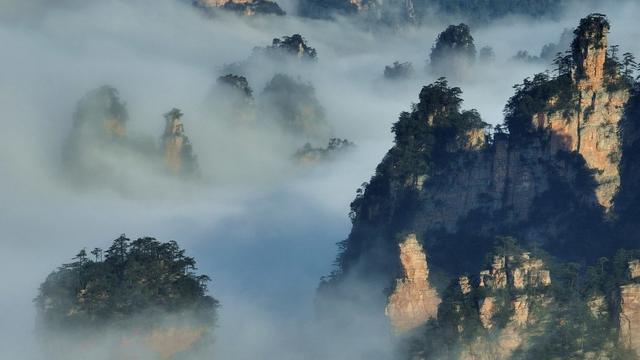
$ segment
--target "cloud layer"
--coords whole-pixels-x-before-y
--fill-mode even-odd
[[[329,335],[314,333],[313,298],[320,276],[330,273],[336,243],[349,233],[348,206],[358,186],[372,175],[375,167],[391,144],[390,126],[417,98],[420,87],[438,77],[425,71],[425,62],[436,35],[448,24],[431,22],[425,27],[394,32],[366,32],[343,21],[333,23],[288,17],[242,20],[234,17],[204,18],[183,3],[170,0],[84,2],[68,0],[54,6],[46,1],[29,2],[6,0],[0,4],[0,41],[5,47],[0,62],[0,105],[3,110],[0,149],[0,278],[2,286],[0,325],[0,346],[8,359],[44,359],[34,335],[35,310],[31,301],[45,276],[83,247],[103,246],[124,231],[131,237],[147,235],[178,242],[199,262],[200,271],[212,275],[211,291],[223,304],[216,351],[218,358],[236,359],[265,358],[353,358],[365,350],[386,346],[386,342],[354,340],[328,354],[322,341]],[[260,122],[254,126],[236,126],[205,105],[222,65],[248,58],[253,47],[269,45],[273,38],[300,32],[318,52],[319,62],[306,66],[284,66],[267,62],[250,70],[248,79],[257,97],[274,73],[281,70],[312,83],[335,135],[355,142],[359,147],[335,162],[302,169],[291,162],[293,150],[304,143]],[[75,104],[86,92],[106,83],[115,86],[129,106],[129,133],[159,139],[163,129],[162,114],[175,106],[184,112],[185,131],[191,139],[203,173],[203,182],[188,182],[142,171],[135,159],[118,158],[127,192],[108,187],[76,190],[61,169],[61,146],[70,131]],[[621,44],[621,49],[640,54],[634,16],[640,9],[633,2],[578,6],[556,21],[507,18],[487,27],[472,29],[477,47],[490,46],[496,51],[496,62],[470,69],[469,77],[453,84],[463,87],[466,108],[477,108],[485,121],[494,124],[501,122],[502,108],[512,92],[512,85],[543,69],[543,65],[516,63],[509,59],[520,49],[538,53],[545,43],[555,42],[564,28],[575,26],[581,16],[595,10],[608,14],[612,24],[611,43]],[[416,77],[403,82],[388,83],[382,77],[383,68],[396,60],[413,62]],[[376,332],[372,339],[392,339]]]

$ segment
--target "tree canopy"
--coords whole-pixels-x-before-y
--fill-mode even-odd
[[[185,255],[185,250],[180,248],[175,241],[161,242],[151,237],[143,237],[132,241],[123,234],[116,239],[106,251],[99,248],[92,250],[90,256],[85,249],[80,250],[71,263],[65,264],[50,274],[41,285],[35,301],[42,324],[45,328],[59,328],[64,330],[97,329],[111,325],[127,327],[132,326],[131,319],[144,319],[152,326],[154,319],[169,314],[190,314],[206,327],[213,327],[216,319],[216,311],[219,305],[217,300],[207,294],[207,283],[211,280],[207,275],[196,275],[196,261],[191,257]]]

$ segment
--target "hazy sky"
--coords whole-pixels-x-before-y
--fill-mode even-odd
[[[198,261],[200,271],[212,275],[211,293],[222,302],[217,348],[218,358],[253,359],[256,354],[272,354],[261,358],[299,358],[311,337],[300,329],[313,318],[313,296],[320,277],[331,272],[337,242],[349,235],[349,204],[361,182],[367,181],[391,143],[390,125],[416,100],[420,87],[434,80],[423,68],[434,38],[448,24],[434,24],[391,34],[365,32],[347,24],[304,20],[293,17],[241,20],[236,17],[205,19],[179,1],[157,0],[87,2],[0,0],[0,43],[4,44],[0,64],[0,106],[3,110],[0,149],[0,308],[0,345],[4,357],[15,359],[44,359],[35,345],[33,297],[48,273],[71,258],[80,248],[105,247],[122,232],[133,238],[146,235],[179,242]],[[252,48],[269,44],[272,38],[300,32],[318,52],[318,64],[283,69],[313,84],[335,134],[358,143],[357,149],[335,162],[304,168],[294,167],[289,155],[305,142],[259,126],[235,127],[203,106],[222,65],[248,58]],[[114,159],[125,190],[106,187],[78,190],[68,181],[60,166],[62,144],[68,135],[76,102],[89,90],[108,83],[118,88],[130,112],[129,134],[159,139],[163,129],[162,114],[175,106],[183,109],[186,134],[191,137],[205,180],[198,184],[139,171],[140,164],[129,158]],[[477,108],[485,121],[495,124],[502,120],[502,108],[512,92],[512,85],[545,68],[543,64],[518,64],[509,59],[521,48],[537,55],[544,44],[557,41],[564,27],[572,27],[591,10],[578,7],[558,21],[532,21],[513,18],[473,31],[477,47],[492,46],[497,54],[495,64],[471,69],[469,78],[462,83],[466,108]],[[614,7],[604,3],[596,9],[609,15],[612,25],[611,42],[620,44],[622,50],[640,54],[639,31],[634,19],[639,5],[617,3]],[[383,67],[396,60],[413,62],[417,78],[392,85],[382,79]],[[257,96],[280,65],[267,63],[250,71],[249,81]]]

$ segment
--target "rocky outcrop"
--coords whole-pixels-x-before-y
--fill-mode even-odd
[[[621,286],[620,291],[619,336],[619,340],[623,347],[634,351],[640,356],[640,283],[635,282],[631,284]],[[634,260],[629,263],[629,276],[633,282],[640,278],[640,274],[636,273],[640,264],[640,260]]]
[[[180,110],[174,108],[164,115],[165,119],[165,129],[162,140],[164,155],[164,159],[168,169],[175,174],[191,174],[195,172],[197,168],[196,160],[192,152],[192,146],[188,138],[184,133],[184,127],[181,119],[183,114]]]
[[[65,174],[69,176],[75,183],[91,183],[104,181],[107,175],[113,172],[121,164],[111,159],[120,157],[123,152],[130,152],[135,145],[127,135],[127,123],[130,121],[126,103],[120,99],[118,90],[110,86],[105,85],[89,92],[80,99],[73,115],[73,123],[71,131],[63,146],[63,164],[66,168]]]
[[[74,112],[73,128],[74,134],[71,136],[80,137],[92,137],[105,140],[120,139],[126,136],[126,124],[129,118],[125,103],[120,99],[118,90],[110,86],[105,85],[86,94],[79,102],[75,114]]]
[[[400,259],[404,274],[402,278],[396,280],[395,288],[389,298],[385,313],[396,330],[401,331],[407,331],[422,325],[436,316],[438,306],[441,300],[436,291],[429,283],[429,271],[424,251],[417,239],[415,234],[410,234],[399,244],[400,250]]]
[[[552,135],[550,151],[555,152],[561,150],[576,152],[582,155],[589,169],[594,170],[597,183],[596,196],[598,203],[606,209],[611,208],[614,197],[620,184],[619,166],[622,143],[618,129],[624,114],[624,108],[630,96],[628,87],[612,91],[608,88],[606,80],[615,82],[615,79],[606,79],[605,74],[606,67],[609,25],[605,17],[598,15],[592,15],[582,20],[576,32],[576,37],[572,45],[572,55],[575,66],[570,70],[577,92],[576,109],[569,111],[563,109],[545,114],[540,112],[534,116],[533,122],[537,128],[548,130]],[[554,106],[557,99],[551,99],[550,106]]]
[[[143,338],[143,344],[162,359],[172,359],[174,355],[192,349],[196,343],[204,338],[208,329],[193,327],[182,327],[172,327],[156,328]]]
[[[532,259],[528,253],[524,253],[518,256],[495,256],[491,268],[480,273],[477,289],[488,289],[488,295],[481,296],[478,301],[478,315],[482,328],[496,332],[495,342],[485,337],[478,337],[472,342],[464,346],[459,359],[471,360],[508,359],[514,351],[522,346],[529,337],[528,328],[537,325],[541,320],[532,315],[532,307],[542,309],[549,305],[549,299],[543,294],[531,295],[519,293],[517,291],[525,291],[530,293],[536,289],[541,290],[547,287],[551,284],[549,273],[544,267],[544,263],[538,259]],[[507,291],[512,294],[507,300],[499,300],[493,295],[495,291]],[[506,323],[502,324],[496,323],[496,315],[509,313]]]
[[[240,75],[230,74],[218,77],[210,95],[207,103],[211,113],[216,115],[216,117],[223,118],[233,125],[248,126],[255,126],[256,122],[256,107],[253,91],[246,77]]]
[[[494,256],[491,269],[480,272],[479,287],[487,287],[491,289],[505,289],[509,285],[515,289],[536,288],[545,287],[551,285],[551,279],[549,270],[545,269],[542,260],[536,259],[531,259],[529,253],[524,253],[519,256]]]
[[[298,149],[294,155],[294,159],[300,164],[305,165],[316,164],[323,161],[333,160],[342,154],[351,150],[355,147],[355,144],[346,139],[331,138],[326,148],[319,148],[313,147],[310,143],[306,143],[302,148]]]
[[[402,213],[406,227],[423,234],[434,264],[450,271],[472,271],[482,260],[479,255],[489,251],[494,236],[510,233],[526,244],[537,244],[554,252],[582,256],[596,248],[609,246],[592,232],[581,234],[584,228],[574,229],[567,218],[595,218],[603,209],[610,210],[620,183],[619,165],[622,142],[620,129],[629,92],[629,86],[619,85],[607,74],[600,47],[606,46],[607,30],[592,35],[587,31],[576,31],[576,44],[566,75],[554,79],[540,75],[522,85],[508,104],[515,114],[505,120],[509,133],[499,126],[491,136],[482,125],[459,129],[454,140],[439,144],[435,134],[444,137],[453,132],[452,126],[439,127],[443,119],[461,119],[442,105],[443,94],[434,94],[428,98],[423,98],[406,117],[420,116],[422,124],[403,125],[405,113],[394,127],[396,145],[390,150],[371,181],[372,191],[354,202],[357,220],[350,236],[360,249],[367,236],[358,239],[359,229],[376,228],[382,233],[404,229],[389,229],[388,224],[396,224],[395,216]],[[475,257],[476,265],[454,270],[450,256],[468,259]],[[407,214],[399,204],[407,197],[417,205]],[[596,15],[585,18],[583,24],[602,23],[602,19]],[[469,241],[471,246],[454,247],[452,237],[462,241]],[[609,225],[603,220],[591,223],[604,229]],[[429,134],[431,140],[419,144],[422,134]],[[424,166],[424,158],[440,160]],[[517,120],[525,130],[518,132],[514,125]],[[602,65],[603,69],[593,70],[592,63]],[[387,251],[372,251],[367,254],[388,254]],[[533,99],[540,103],[534,106],[530,103]],[[471,243],[470,238],[484,238]],[[416,191],[405,195],[408,188]],[[580,61],[573,64],[573,56]],[[460,92],[456,87],[449,90]]]
[[[249,85],[248,81],[245,76],[240,76],[232,74],[228,74],[223,76],[218,77],[216,81],[217,86],[221,87],[239,97],[247,105],[251,104],[254,100],[253,95],[253,90]]]
[[[479,316],[482,326],[486,329],[492,329],[494,325],[492,320],[496,313],[497,310],[496,299],[497,298],[489,296],[484,298],[479,301]]]
[[[602,295],[596,295],[587,300],[587,306],[592,317],[596,319],[600,319],[604,317],[607,313],[607,299]]]
[[[123,234],[106,249],[94,248],[90,255],[83,249],[73,258],[73,262],[59,267],[48,276],[38,289],[38,295],[34,301],[37,311],[37,325],[48,359],[86,359],[104,356],[110,359],[174,359],[211,348],[219,302],[207,293],[206,284],[208,276],[195,274],[196,261],[185,254],[175,241],[161,242],[153,238],[145,237],[132,241]],[[187,358],[203,358],[201,355]]]
[[[299,138],[315,142],[326,142],[330,137],[331,129],[325,117],[324,109],[317,98],[315,89],[311,83],[306,82],[299,78],[294,78],[284,74],[276,74],[265,86],[260,98],[258,109],[262,116],[273,121],[285,131]]]
[[[635,350],[640,357],[640,284],[633,284],[631,285],[626,285],[621,287],[621,309],[619,319],[620,342],[626,348]]]
[[[275,1],[264,0],[194,0],[194,6],[206,12],[206,13],[211,14],[214,9],[219,9],[231,11],[244,16],[267,15],[275,15],[282,16],[286,14]]]
[[[384,78],[388,80],[404,80],[408,79],[414,75],[414,70],[413,66],[411,62],[400,62],[396,61],[391,65],[385,66],[384,71]]]
[[[640,278],[640,260],[634,260],[629,262],[629,275],[632,280]]]
[[[276,38],[272,40],[272,44],[264,49],[265,54],[274,58],[274,59],[278,59],[282,57],[282,55],[291,56],[303,60],[317,60],[317,52],[315,49],[308,45],[306,39],[299,34],[294,34],[290,36],[285,36],[280,39]]]
[[[476,50],[469,26],[463,23],[456,25],[450,25],[442,32],[438,36],[430,54],[430,68],[433,74],[437,76],[444,76],[453,77],[457,79],[462,79],[469,74],[469,67],[476,61]]]
[[[468,359],[506,359],[515,352],[525,355],[529,345],[536,351],[549,351],[546,345],[565,346],[544,330],[557,329],[557,334],[581,334],[562,351],[582,351],[580,341],[588,339],[598,351],[616,351],[616,335],[609,320],[617,315],[612,306],[618,299],[622,302],[620,343],[634,346],[635,307],[637,284],[626,284],[619,298],[615,290],[621,283],[604,274],[604,266],[589,270],[589,289],[581,289],[583,272],[569,262],[594,264],[600,256],[609,257],[625,243],[638,245],[637,221],[618,228],[618,187],[627,179],[619,166],[628,136],[625,125],[639,118],[628,118],[630,83],[619,79],[620,65],[607,54],[607,35],[609,26],[603,16],[595,14],[584,18],[576,31],[571,55],[561,59],[557,76],[539,74],[516,86],[516,92],[505,108],[505,122],[488,135],[477,112],[460,110],[461,90],[440,80],[421,89],[418,102],[393,125],[394,144],[351,205],[353,227],[338,259],[340,270],[331,281],[345,299],[349,289],[340,289],[342,278],[360,277],[377,282],[379,292],[371,291],[371,297],[378,296],[396,280],[392,270],[400,263],[395,256],[393,236],[408,231],[416,233],[429,253],[429,266],[459,281],[440,292],[442,304],[434,328],[447,333],[466,349]],[[477,278],[460,275],[474,272],[492,251],[495,241],[504,235],[512,235],[520,249],[541,248],[559,261],[558,286],[551,286],[551,275],[545,264],[524,251],[499,251]],[[593,324],[601,326],[608,335],[599,338],[590,338]],[[631,264],[630,270],[640,275],[640,264]],[[429,338],[426,349],[437,346]]]

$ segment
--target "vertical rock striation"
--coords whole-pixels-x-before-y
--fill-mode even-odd
[[[635,282],[640,279],[640,260],[634,260],[629,263],[629,273],[630,279],[635,283],[621,286],[620,291],[619,335],[620,342],[625,348],[633,350],[640,356],[640,283]]]
[[[424,251],[417,239],[415,234],[410,234],[399,244],[400,250],[400,259],[404,274],[403,278],[397,279],[394,291],[390,296],[385,312],[394,328],[399,331],[407,331],[424,324],[431,318],[435,318],[440,299],[436,291],[429,283],[429,271]]]
[[[491,360],[508,359],[515,350],[525,345],[527,340],[530,336],[530,328],[540,324],[542,320],[531,313],[533,308],[543,309],[548,306],[549,300],[541,291],[551,285],[550,275],[543,262],[538,259],[532,259],[527,252],[516,256],[494,256],[491,268],[480,272],[476,288],[461,292],[471,300],[475,294],[477,305],[473,311],[477,311],[479,322],[484,329],[493,333],[491,338],[477,334],[470,342],[461,341],[460,345],[462,349],[458,359],[471,360]],[[468,330],[465,326],[458,326],[458,332],[463,336],[463,331]],[[459,281],[461,288],[463,283],[468,284],[469,280],[465,277],[464,281]],[[498,315],[507,319],[497,319]]]
[[[197,167],[195,158],[192,152],[192,146],[188,138],[184,133],[184,127],[181,118],[183,114],[180,110],[175,108],[164,115],[166,123],[164,133],[162,137],[162,142],[163,146],[165,163],[170,171],[175,174],[189,174],[195,172]]]
[[[561,150],[576,152],[582,155],[589,169],[593,170],[597,183],[596,194],[597,202],[607,210],[611,208],[616,193],[620,184],[620,176],[619,172],[620,158],[618,153],[622,143],[618,129],[623,116],[625,105],[630,98],[629,88],[609,89],[609,83],[617,81],[615,73],[606,77],[609,22],[601,15],[592,15],[582,20],[575,32],[576,36],[572,44],[572,54],[574,66],[571,70],[571,75],[577,94],[575,109],[561,109],[547,113],[540,112],[534,116],[533,123],[540,129],[545,129],[553,133],[550,150],[554,152]],[[552,98],[549,105],[553,106],[558,99]]]

